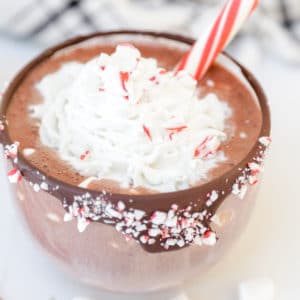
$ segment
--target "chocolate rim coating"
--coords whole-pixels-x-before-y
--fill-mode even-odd
[[[121,201],[128,207],[142,210],[149,214],[154,211],[168,211],[172,204],[177,204],[180,210],[190,206],[197,211],[204,208],[207,198],[207,194],[213,190],[222,191],[218,200],[209,209],[209,215],[212,216],[228,194],[232,192],[232,187],[238,177],[242,175],[242,171],[255,157],[260,156],[265,147],[257,141],[241,162],[234,166],[231,170],[207,183],[184,190],[164,193],[158,193],[146,195],[138,195],[120,194],[114,193],[105,195],[106,199],[114,205]],[[121,30],[121,31],[98,32],[89,35],[76,37],[59,44],[46,50],[23,68],[14,78],[10,83],[3,96],[3,101],[0,108],[0,118],[4,123],[5,127],[3,133],[0,132],[0,142],[4,145],[9,145],[13,143],[9,136],[6,124],[5,112],[14,93],[26,75],[40,63],[62,49],[96,37],[115,35],[133,35],[148,36],[158,38],[164,38],[192,45],[196,40],[184,36],[162,32]],[[46,175],[31,164],[25,159],[22,153],[18,153],[18,161],[15,165],[21,172],[23,177],[29,181],[35,183],[41,183],[43,174],[46,178],[47,184],[51,187],[59,186],[59,189],[47,192],[58,198],[63,202],[71,206],[74,200],[73,195],[85,195],[87,192],[94,198],[102,194],[101,192],[78,187],[69,184]],[[260,132],[259,137],[270,135],[270,112],[267,100],[263,90],[259,83],[251,73],[236,60],[226,53],[222,53],[228,58],[238,67],[256,94],[261,109],[262,117],[262,126]],[[149,247],[142,245],[146,250],[152,252],[160,251],[155,247]],[[207,223],[211,222],[207,219]]]

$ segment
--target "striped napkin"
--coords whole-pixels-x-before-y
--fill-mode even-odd
[[[103,0],[19,0],[17,1],[0,1],[0,33],[21,39],[32,40],[41,44],[47,46],[73,36],[84,34],[99,30],[109,30],[123,28],[165,30],[197,36],[200,34],[204,19],[210,17],[226,0]],[[261,4],[258,10],[246,25],[242,33],[257,43],[264,53],[269,51],[274,52],[278,56],[292,62],[300,63],[300,0],[261,0]],[[238,44],[238,37],[233,45]]]

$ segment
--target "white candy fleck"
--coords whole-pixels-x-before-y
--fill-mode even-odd
[[[78,185],[78,186],[82,188],[87,188],[92,181],[93,183],[93,181],[98,179],[95,177],[89,177],[85,179]]]
[[[46,182],[42,182],[40,186],[41,189],[47,191],[48,191],[49,188],[47,183]]]
[[[60,221],[60,220],[59,216],[53,213],[48,213],[47,216],[48,219],[56,223],[59,223]]]
[[[33,188],[35,192],[40,192],[41,189],[39,184],[35,183],[34,185],[33,183]]]
[[[199,246],[203,245],[202,244],[202,238],[200,236],[196,236],[194,240],[194,243]]]
[[[243,185],[240,190],[239,197],[240,199],[244,199],[245,196],[247,192],[248,188],[246,185]]]
[[[259,140],[260,143],[266,147],[268,147],[270,145],[271,141],[272,141],[270,137],[260,137]]]
[[[211,246],[215,245],[217,240],[216,238],[216,234],[213,232],[209,232],[209,234],[205,234],[205,235],[202,239],[203,244],[206,245]]]
[[[150,235],[148,236],[155,237],[156,237],[160,235],[161,234],[161,230],[157,228],[158,229],[149,229],[148,234]]]
[[[33,155],[36,151],[35,149],[31,148],[27,148],[23,149],[23,152],[22,152],[24,156],[29,156]]]
[[[134,212],[134,216],[136,220],[140,220],[145,216],[145,212],[141,210],[135,209]]]
[[[151,245],[153,245],[155,243],[155,239],[151,238],[148,240],[148,244]]]
[[[170,238],[168,238],[166,242],[166,246],[170,247],[171,246],[175,246],[177,242],[176,239]]]
[[[68,222],[72,220],[73,218],[73,217],[72,213],[65,213],[64,216],[64,222]]]
[[[110,217],[121,219],[122,217],[121,213],[114,209],[113,209],[111,205],[107,205],[106,209],[105,210],[107,215]]]
[[[182,247],[186,244],[185,243],[183,239],[179,239],[177,242],[177,246],[181,248]]]
[[[157,211],[153,213],[151,217],[151,220],[153,224],[160,225],[164,223],[166,220],[167,216],[168,215],[164,212]]]
[[[84,232],[87,227],[88,226],[90,222],[84,218],[83,217],[79,217],[77,221],[78,221],[77,226],[78,230],[80,233]]]
[[[126,208],[125,204],[121,201],[119,201],[117,205],[118,210],[121,211],[122,211]]]
[[[247,134],[244,132],[240,132],[240,135],[239,133],[240,138],[244,139],[247,138]]]

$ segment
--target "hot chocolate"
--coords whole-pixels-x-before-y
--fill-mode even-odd
[[[198,89],[188,97],[185,87],[195,84],[185,75],[175,74],[169,81],[159,78],[159,84],[165,84],[164,91],[168,94],[167,83],[173,81],[180,97],[173,96],[176,107],[170,106],[168,112],[179,107],[184,110],[179,101],[182,96],[187,102],[195,100],[188,118],[182,118],[175,124],[161,126],[163,120],[174,121],[172,115],[162,114],[155,124],[141,122],[139,127],[134,126],[132,131],[127,131],[129,141],[135,135],[139,143],[132,148],[139,154],[143,154],[137,146],[156,147],[160,142],[165,147],[174,146],[177,152],[187,149],[190,156],[175,156],[172,164],[163,165],[159,159],[155,166],[163,171],[168,168],[168,181],[163,179],[154,183],[145,176],[139,182],[132,174],[127,177],[134,180],[125,187],[122,181],[128,174],[123,168],[115,168],[99,179],[92,168],[86,175],[78,166],[78,161],[91,166],[89,159],[98,155],[86,143],[91,131],[68,142],[65,147],[61,147],[62,139],[46,139],[54,132],[55,136],[73,128],[66,120],[73,120],[70,116],[63,117],[65,112],[77,113],[76,106],[66,110],[46,100],[50,93],[45,88],[57,81],[62,65],[70,62],[85,63],[101,53],[113,54],[118,44],[131,43],[142,53],[138,60],[148,64],[143,58],[155,58],[158,63],[157,70],[171,70],[193,41],[186,38],[164,34],[133,32],[99,33],[70,41],[47,51],[26,67],[12,82],[5,94],[1,113],[0,136],[8,159],[12,163],[8,175],[11,182],[17,183],[18,204],[33,234],[47,252],[59,261],[63,267],[84,282],[116,291],[149,291],[177,285],[195,274],[204,273],[206,269],[220,259],[245,227],[254,203],[258,179],[265,150],[269,143],[270,123],[268,106],[261,88],[251,74],[231,58],[221,54],[219,63],[214,65],[198,85]],[[135,98],[131,92],[135,84],[123,72],[120,77],[121,91],[112,101],[121,95],[126,107]],[[72,89],[88,125],[93,119],[96,105],[88,107],[79,95],[82,89]],[[188,170],[182,169],[184,185],[177,185],[179,160],[183,160]],[[206,171],[195,176],[189,169],[195,159]],[[152,96],[159,86],[146,92],[147,104],[151,108],[157,98]],[[96,92],[103,93],[109,87],[104,84],[106,75],[100,76]],[[69,95],[65,89],[70,83],[68,77],[61,76],[62,96]],[[203,134],[198,142],[193,140],[194,132],[211,132],[206,138]],[[98,96],[84,92],[87,102],[99,100]],[[147,86],[156,86],[156,79],[149,78],[146,69],[143,74],[147,74]],[[51,72],[55,80],[43,85],[43,81]],[[81,139],[85,145],[78,150],[73,141]],[[42,127],[47,115],[56,121]],[[154,108],[145,118],[153,119],[157,112]],[[200,119],[209,121],[199,124],[194,113],[196,109]],[[122,166],[130,166],[132,159],[124,159]],[[64,102],[66,98],[55,95],[52,99]],[[127,119],[120,114],[120,121],[127,126]],[[207,107],[203,115],[197,104]],[[110,146],[120,145],[118,139],[114,139]],[[120,154],[132,155],[125,147]],[[130,76],[141,76],[130,70]],[[98,123],[93,128],[103,130]],[[77,72],[71,72],[70,77],[77,76]],[[81,71],[79,75],[84,77],[87,73]],[[100,64],[97,74],[103,71]],[[50,110],[59,108],[53,115]],[[116,157],[110,155],[106,161]],[[156,158],[163,154],[158,151]],[[128,93],[123,94],[124,86]],[[112,90],[118,91],[120,85]]]
[[[259,135],[262,119],[259,107],[246,87],[231,73],[219,64],[214,65],[203,80],[198,83],[199,108],[190,106],[198,100],[192,99],[190,104],[183,96],[176,102],[175,95],[179,93],[178,89],[179,79],[175,82],[170,96],[163,88],[155,92],[170,98],[174,108],[169,119],[165,116],[167,108],[163,107],[164,101],[149,105],[149,100],[141,111],[134,111],[134,106],[141,108],[141,103],[132,103],[121,98],[116,100],[108,99],[110,106],[106,104],[97,108],[99,116],[93,116],[94,112],[84,112],[83,104],[96,110],[97,103],[105,101],[100,96],[106,91],[98,85],[92,86],[93,73],[88,73],[82,65],[69,62],[85,63],[94,59],[94,66],[86,66],[96,73],[95,80],[100,81],[101,73],[105,73],[105,62],[95,60],[100,53],[111,53],[115,51],[116,43],[110,43],[72,49],[51,57],[32,70],[14,94],[7,112],[7,119],[10,124],[9,133],[12,140],[20,142],[20,151],[31,164],[47,175],[70,184],[107,192],[140,194],[171,191],[199,185],[223,174],[241,161],[255,143]],[[133,42],[134,46],[141,52],[142,57],[149,57],[156,59],[160,69],[150,68],[148,72],[149,89],[153,88],[151,78],[155,79],[154,88],[160,81],[165,80],[167,70],[172,70],[184,53],[184,49],[177,48],[166,43],[157,43],[150,40]],[[204,141],[206,137],[217,137],[207,130],[216,131],[213,118],[222,123],[223,131],[219,129],[216,135],[220,140],[219,159],[205,159],[196,165],[197,157],[193,157],[197,145]],[[82,89],[86,88],[82,103],[65,103],[59,99],[55,102],[57,96],[65,86],[74,81],[81,71],[81,77],[86,76],[89,81],[88,85],[81,79],[76,82],[77,90],[61,97],[72,97],[79,94]],[[122,55],[127,55],[129,59],[141,59],[134,49],[125,51],[126,45],[119,49],[119,57],[115,54],[115,59],[123,59]],[[124,172],[107,177],[114,171],[100,172],[107,168],[118,168],[126,164]],[[197,139],[189,151],[182,148],[189,143],[189,137],[182,136],[189,133]],[[154,137],[143,135],[145,130],[152,134],[162,128],[165,132]],[[156,181],[162,176],[170,177],[168,182],[152,184],[149,180]],[[96,103],[89,102],[88,94],[95,92]],[[47,107],[38,104],[44,102],[42,92],[49,98]],[[127,113],[129,109],[130,117],[124,121],[117,115]],[[144,115],[136,122],[132,119],[141,114],[145,114],[143,110],[148,110],[147,119]],[[149,116],[156,107],[163,108],[150,119]],[[149,60],[145,60],[139,71],[144,73]],[[136,161],[141,161],[148,169],[143,171]],[[181,173],[179,179],[171,177],[169,173]],[[128,177],[126,184],[129,188],[125,188],[119,182]],[[191,182],[184,184],[184,176],[192,178]],[[202,172],[198,177],[189,175],[187,168],[194,174]],[[43,113],[29,111],[42,109],[48,111]],[[58,154],[57,147],[61,150],[66,160]],[[93,117],[95,123],[90,125],[86,123]],[[170,152],[177,147],[171,154],[163,156],[163,152]],[[149,95],[140,95],[141,102]],[[183,114],[183,107],[188,107],[189,111]],[[143,143],[149,148],[139,150]],[[172,169],[161,164],[168,164],[174,165]],[[204,122],[209,123],[207,128],[201,127]],[[62,110],[62,117],[57,116],[58,110]],[[182,164],[175,165],[179,159],[183,160]],[[175,138],[182,142],[176,146]],[[52,127],[64,127],[64,131]],[[117,143],[123,137],[126,141]],[[157,144],[150,148],[147,144]],[[72,112],[71,104],[76,107]],[[103,127],[96,128],[101,122]],[[140,156],[135,153],[144,151]],[[146,161],[150,156],[151,164]],[[55,75],[43,78],[51,73]],[[104,143],[110,144],[104,149]],[[113,152],[119,152],[111,158]],[[194,116],[189,116],[194,109]],[[89,169],[94,169],[86,176]],[[192,85],[186,89],[193,90]],[[74,130],[68,131],[70,125]],[[68,124],[68,113],[71,119]],[[207,132],[201,135],[204,128]],[[213,98],[205,100],[205,96]],[[196,121],[203,123],[194,125]],[[138,138],[130,138],[139,134]],[[123,113],[122,105],[126,106]],[[132,160],[129,164],[125,159]],[[41,114],[37,119],[35,114]],[[41,133],[45,141],[41,140]],[[58,146],[63,139],[62,146]],[[77,123],[79,128],[74,129]]]

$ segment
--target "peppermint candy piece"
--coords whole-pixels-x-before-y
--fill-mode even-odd
[[[204,245],[212,246],[215,245],[217,240],[216,235],[215,233],[209,230],[208,230],[203,234],[202,241]]]
[[[10,171],[9,171],[7,175],[10,183],[17,183],[21,181],[22,179],[22,175],[19,169],[15,168]]]
[[[6,159],[12,158],[10,159],[15,159],[17,158],[18,148],[20,144],[19,142],[16,142],[10,145],[6,145],[4,149],[4,151]]]
[[[77,226],[79,232],[81,233],[85,231],[90,222],[89,220],[83,217],[79,217],[77,221],[78,221]]]
[[[260,137],[259,140],[260,143],[266,147],[267,147],[271,144],[272,140],[272,138],[270,137],[263,136],[265,137]]]
[[[220,148],[220,138],[216,136],[207,136],[196,148],[194,152],[194,156],[195,158],[198,157],[202,159],[205,159],[214,157],[217,153]]]
[[[151,220],[153,224],[160,225],[164,224],[167,218],[167,214],[164,212],[157,211],[153,213],[151,217]]]

